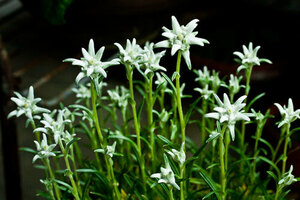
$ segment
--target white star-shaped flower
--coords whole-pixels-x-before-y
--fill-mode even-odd
[[[141,59],[142,68],[144,68],[144,74],[147,76],[149,73],[153,75],[155,71],[162,70],[162,71],[166,71],[166,69],[159,64],[161,58],[165,55],[165,51],[162,51],[158,53],[156,53],[153,51],[154,43],[149,43],[147,42],[144,48],[144,50],[142,54]]]
[[[186,26],[182,25],[179,24],[175,16],[171,16],[172,26],[172,30],[169,29],[165,27],[161,28],[165,31],[161,34],[168,39],[157,43],[154,47],[171,48],[171,55],[173,56],[178,50],[182,51],[182,54],[189,69],[193,68],[192,67],[190,59],[190,55],[189,48],[190,50],[190,45],[195,45],[204,46],[205,43],[209,44],[209,42],[205,39],[199,38],[195,36],[199,33],[197,32],[193,32],[196,27],[197,27],[199,19],[195,19],[189,22]]]
[[[184,149],[184,143],[182,143],[180,150],[181,151],[179,151],[175,149],[171,149],[171,151],[167,150],[166,152],[177,162],[181,165],[179,166],[183,166],[184,163],[186,159],[186,155]]]
[[[210,95],[214,93],[214,91],[208,89],[208,85],[206,85],[203,89],[199,88],[194,88],[194,90],[200,92],[201,96],[202,95],[205,100],[207,100],[210,96]]]
[[[18,117],[24,114],[27,117],[31,120],[32,120],[35,118],[39,118],[41,117],[35,115],[41,113],[46,113],[50,112],[50,110],[37,106],[36,104],[41,101],[41,98],[34,98],[34,90],[32,86],[30,86],[29,89],[27,98],[22,96],[20,93],[16,92],[13,93],[18,97],[12,97],[11,100],[16,103],[17,107],[17,109],[13,111],[8,114],[8,118],[10,118],[14,116]]]
[[[287,108],[284,104],[283,108],[280,104],[276,103],[275,102],[275,107],[276,105],[278,109],[283,118],[283,120],[278,124],[278,128],[285,124],[291,123],[292,122],[296,120],[296,119],[300,119],[300,109],[298,109],[294,111],[294,108],[293,103],[291,98],[289,98],[288,102],[288,106]]]
[[[288,185],[292,184],[292,183],[297,181],[298,180],[294,178],[294,175],[292,175],[293,167],[293,165],[291,165],[289,171],[283,174],[283,178],[278,182],[278,185],[288,186]]]
[[[96,152],[102,153],[106,155],[111,157],[112,159],[114,152],[115,154],[115,149],[117,141],[116,143],[116,141],[112,144],[114,145],[109,146],[108,144],[104,149],[97,149],[93,151]]]
[[[118,47],[119,51],[119,56],[120,62],[126,66],[126,67],[130,67],[131,71],[134,67],[139,67],[140,61],[141,63],[141,58],[143,50],[136,42],[136,40],[134,37],[131,43],[129,39],[127,39],[125,50],[119,43],[113,43]]]
[[[219,106],[214,108],[214,111],[217,111],[211,113],[205,114],[205,117],[212,118],[219,120],[221,124],[222,123],[227,122],[227,125],[231,135],[233,142],[235,138],[235,130],[234,130],[236,122],[240,120],[250,121],[249,115],[250,116],[252,115],[249,113],[244,113],[244,110],[240,110],[246,106],[246,104],[245,103],[241,103],[248,97],[245,95],[241,97],[233,104],[231,104],[231,103],[227,95],[227,94],[224,93],[223,98],[223,103],[216,94],[213,94]]]
[[[34,157],[32,161],[33,163],[38,159],[42,159],[47,158],[51,156],[57,156],[51,151],[55,148],[56,144],[54,144],[48,145],[47,141],[47,137],[44,133],[43,135],[43,138],[41,142],[42,143],[40,143],[36,141],[33,142],[36,144],[37,153]]]
[[[261,62],[265,62],[271,64],[273,63],[270,60],[262,58],[258,58],[257,55],[257,53],[260,48],[260,46],[258,46],[253,49],[253,45],[252,42],[250,42],[248,48],[244,45],[243,46],[243,53],[235,51],[233,54],[239,57],[241,64],[238,68],[237,71],[238,72],[242,70],[242,69],[246,69],[250,66],[258,65],[259,66]]]
[[[161,167],[160,170],[162,171],[159,173],[155,173],[150,176],[152,178],[159,178],[158,183],[163,183],[171,185],[175,188],[179,190],[180,190],[180,187],[176,184],[175,180],[175,176],[174,173],[171,168],[169,164],[170,163],[166,163],[166,168]]]
[[[94,79],[99,76],[107,77],[107,72],[104,70],[110,66],[119,64],[118,59],[114,59],[110,61],[106,62],[101,61],[105,47],[101,47],[95,54],[94,42],[93,39],[90,39],[88,48],[88,52],[86,49],[82,48],[82,53],[83,57],[79,60],[80,59],[69,58],[64,60],[64,62],[72,62],[72,66],[73,65],[81,66],[81,71],[77,76],[75,80],[78,84],[80,80],[85,77],[89,77],[92,79]]]

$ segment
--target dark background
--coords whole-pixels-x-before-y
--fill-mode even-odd
[[[273,124],[281,119],[273,103],[287,104],[288,98],[292,97],[295,108],[300,108],[299,78],[300,12],[300,1],[294,0],[263,0],[216,1],[150,0],[146,1],[136,0],[74,0],[69,4],[61,4],[62,0],[41,1],[22,0],[23,6],[0,20],[0,33],[9,55],[13,77],[14,88],[19,91],[23,91],[31,85],[36,84],[36,94],[44,99],[49,100],[64,91],[73,83],[79,69],[75,67],[67,67],[60,62],[67,57],[80,57],[80,47],[87,48],[89,39],[94,38],[97,49],[105,45],[104,59],[116,54],[117,49],[112,43],[116,42],[124,44],[127,39],[136,38],[142,46],[147,39],[156,42],[161,40],[162,26],[171,27],[171,16],[175,14],[180,24],[184,25],[194,18],[201,20],[197,29],[199,37],[207,39],[210,44],[203,47],[191,46],[191,56],[193,69],[199,69],[206,65],[210,68],[220,71],[221,76],[227,76],[231,73],[235,73],[238,65],[234,61],[233,51],[242,51],[242,44],[248,45],[250,41],[256,46],[261,46],[257,57],[270,59],[274,64],[263,64],[254,68],[251,83],[250,99],[263,92],[267,94],[253,106],[257,109],[261,109],[264,113],[268,108],[275,117],[266,126],[263,137],[275,144],[279,137],[279,131]],[[19,153],[22,190],[24,199],[34,199],[37,188],[41,188],[39,178],[43,175],[31,166],[32,156],[24,152]],[[300,159],[298,155],[299,151],[300,133],[295,133],[293,146],[294,151],[289,156],[288,165],[294,164],[294,173],[298,178],[300,175]],[[107,82],[126,84],[125,70],[120,67],[110,67]],[[24,121],[17,125],[18,146],[33,146],[30,130],[26,134],[24,128]],[[183,66],[181,74],[181,81],[187,84],[186,93],[197,95],[193,90],[196,85],[194,81],[195,75]],[[167,51],[167,55],[161,63],[168,69],[168,73],[172,75],[175,65],[175,58],[169,57],[171,51]],[[51,79],[41,83],[41,78],[53,73]],[[66,104],[73,101],[71,97],[61,99]],[[300,187],[297,182],[293,187],[295,192]],[[249,135],[247,140],[252,143]],[[190,104],[187,99],[185,104]],[[4,191],[3,186],[0,191]]]

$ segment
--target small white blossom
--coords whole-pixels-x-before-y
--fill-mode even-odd
[[[206,101],[210,96],[210,95],[214,93],[214,91],[210,90],[208,90],[208,85],[206,85],[203,89],[199,88],[194,88],[194,90],[200,92],[200,93],[203,97]]]
[[[36,104],[41,101],[41,98],[34,98],[34,90],[32,86],[30,86],[29,89],[27,98],[22,96],[20,93],[16,92],[13,93],[18,97],[12,97],[11,100],[16,103],[17,107],[17,109],[13,111],[8,114],[8,118],[10,118],[14,116],[18,117],[24,114],[27,117],[31,120],[32,120],[35,118],[39,118],[39,116],[34,116],[37,114],[42,113],[46,113],[50,112],[50,110],[37,106]]]
[[[69,58],[64,60],[64,62],[72,62],[72,66],[73,65],[81,66],[81,71],[77,76],[75,80],[78,84],[80,80],[85,77],[89,77],[93,80],[100,76],[107,77],[107,73],[104,70],[110,66],[119,64],[118,60],[116,59],[106,62],[102,62],[101,59],[102,58],[105,47],[101,47],[95,54],[94,41],[90,39],[88,48],[88,52],[86,49],[82,48],[82,53],[83,57],[79,60],[80,59]]]
[[[278,128],[285,124],[288,124],[296,120],[296,119],[300,119],[300,109],[298,109],[294,111],[294,108],[293,103],[291,98],[289,98],[288,102],[288,106],[287,108],[284,104],[283,108],[280,104],[276,103],[275,102],[275,107],[276,105],[278,109],[283,118],[283,120],[278,124]]]
[[[292,183],[297,181],[294,177],[294,175],[292,175],[293,167],[293,165],[291,165],[289,171],[283,174],[283,178],[278,182],[278,185],[284,186],[288,186],[288,185],[292,184]]]
[[[178,50],[182,51],[182,54],[189,69],[191,69],[190,52],[189,53],[190,45],[195,45],[204,46],[205,43],[209,43],[206,39],[202,39],[195,36],[199,33],[197,32],[193,32],[196,27],[197,27],[199,19],[195,19],[189,22],[186,26],[182,25],[179,24],[175,16],[171,16],[172,26],[172,30],[169,29],[165,27],[162,28],[164,32],[163,31],[162,36],[166,37],[168,39],[157,43],[154,47],[171,48],[171,55],[173,56]]]
[[[260,46],[258,46],[253,49],[253,45],[252,42],[250,42],[248,48],[244,45],[243,46],[243,53],[235,51],[233,54],[239,57],[241,64],[238,68],[237,71],[238,72],[242,70],[242,69],[246,69],[250,66],[258,65],[259,66],[261,62],[265,62],[270,64],[272,63],[270,60],[262,58],[263,59],[261,59],[257,57],[257,53],[260,48]]]
[[[212,75],[210,77],[210,81],[212,90],[213,90],[216,94],[218,90],[222,83],[222,82],[219,77],[219,72],[217,72],[214,70],[212,70]]]
[[[233,104],[232,105],[227,95],[224,93],[223,99],[223,103],[217,95],[213,94],[219,106],[214,108],[214,112],[215,110],[216,112],[205,114],[205,117],[212,118],[216,119],[220,121],[220,123],[227,122],[227,125],[231,135],[233,142],[235,138],[235,132],[234,127],[235,129],[235,123],[240,120],[250,121],[250,118],[247,116],[250,116],[249,113],[244,113],[244,110],[240,110],[246,106],[246,104],[245,103],[241,103],[248,97],[245,95],[241,97]]]
[[[179,190],[180,190],[180,187],[176,184],[175,180],[175,176],[174,173],[171,168],[168,162],[166,164],[166,168],[161,167],[160,170],[162,171],[159,173],[155,173],[150,176],[152,178],[159,178],[158,183],[163,183],[171,185],[175,188]]]
[[[93,151],[96,152],[102,153],[111,157],[112,159],[114,152],[115,154],[116,141],[112,144],[114,145],[109,146],[108,144],[104,149],[97,149]]]
[[[159,70],[166,71],[166,69],[159,64],[161,58],[165,55],[165,51],[162,51],[158,53],[154,53],[153,49],[154,43],[149,43],[147,42],[144,48],[144,50],[141,56],[141,62],[142,66],[145,70],[144,73],[146,76],[150,73],[152,76],[154,72]]]
[[[252,115],[255,119],[255,120],[259,122],[263,122],[263,120],[267,117],[264,115],[259,111],[257,113],[253,108],[251,109]]]
[[[177,162],[179,162],[180,166],[184,166],[183,165],[186,159],[186,155],[184,149],[184,143],[182,143],[180,150],[181,151],[179,151],[175,149],[171,149],[171,151],[167,151],[169,150],[165,151]]]
[[[212,131],[210,135],[209,136],[209,137],[206,142],[207,143],[216,139],[219,137],[222,137],[221,133],[220,133],[216,131]]]
[[[113,43],[118,47],[119,51],[119,56],[120,62],[130,69],[131,70],[135,67],[139,67],[143,50],[136,42],[136,40],[134,37],[131,43],[130,40],[127,39],[127,41],[125,49],[118,43]]]
[[[158,86],[157,87],[161,85],[163,85],[163,89],[164,88],[167,86],[167,82],[165,78],[160,75],[161,74],[157,72],[156,75],[156,79],[154,83]]]
[[[120,86],[115,86],[117,87],[113,90],[109,90],[107,91],[110,101],[111,99],[112,104],[117,106],[118,107],[122,109],[126,109],[128,104],[128,100],[130,96],[129,91],[128,89],[123,86],[119,87]]]
[[[33,142],[36,144],[37,153],[34,157],[32,161],[33,163],[38,159],[43,159],[47,158],[51,156],[57,156],[51,151],[55,148],[56,144],[54,144],[48,145],[47,141],[47,137],[44,133],[43,136],[43,138],[41,142],[42,143],[40,143],[36,141]]]
[[[58,111],[57,120],[54,120],[52,116],[48,114],[43,114],[44,120],[41,120],[41,122],[44,126],[45,127],[36,128],[34,131],[34,132],[39,131],[44,132],[48,134],[53,134],[54,140],[56,144],[58,143],[59,139],[64,139],[65,131],[65,126],[66,124],[72,122],[68,119],[64,119],[63,114],[64,111],[62,110]]]
[[[72,90],[76,95],[77,98],[82,99],[90,99],[91,97],[90,84],[84,85],[85,84],[80,84],[78,88],[72,88]]]
[[[210,72],[207,68],[208,67],[204,66],[202,71],[201,69],[198,70],[194,70],[194,72],[197,76],[197,78],[195,78],[195,81],[200,83],[200,85],[204,87],[206,85],[210,83],[211,79]]]

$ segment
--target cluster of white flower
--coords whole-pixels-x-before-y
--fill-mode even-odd
[[[278,125],[279,128],[285,124],[289,124],[297,119],[300,119],[300,109],[298,109],[294,111],[294,108],[293,103],[291,98],[289,98],[288,102],[288,106],[287,108],[284,104],[283,108],[280,104],[276,103],[275,104],[280,112],[281,116],[282,114],[283,119]]]

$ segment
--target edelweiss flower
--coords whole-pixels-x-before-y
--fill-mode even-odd
[[[112,158],[115,151],[116,144],[116,140],[113,144],[114,145],[109,146],[108,144],[104,149],[97,149],[93,151],[96,152],[102,153],[111,157]]]
[[[72,88],[72,90],[76,95],[77,98],[82,99],[90,99],[91,97],[90,84],[85,84],[87,85],[81,84],[80,84],[78,88]]]
[[[233,104],[232,105],[227,95],[224,93],[223,99],[223,103],[217,95],[213,94],[219,106],[214,108],[214,112],[215,110],[216,112],[206,114],[205,117],[213,118],[218,120],[221,122],[219,123],[227,122],[227,125],[229,129],[233,142],[235,138],[235,132],[234,127],[235,129],[235,123],[240,120],[250,121],[249,116],[252,114],[246,113],[245,114],[243,110],[240,110],[246,106],[246,103],[242,103],[247,96],[245,95],[241,97]]]
[[[54,144],[48,145],[47,142],[47,137],[44,133],[43,136],[43,138],[41,142],[41,144],[36,141],[34,141],[35,145],[36,143],[37,153],[34,157],[32,162],[34,163],[37,159],[42,159],[47,158],[51,156],[57,156],[51,151],[55,148],[56,144]]]
[[[167,153],[177,162],[179,162],[180,166],[184,166],[183,165],[186,159],[186,155],[184,149],[184,143],[182,143],[180,150],[181,151],[179,151],[175,149],[171,149],[171,151],[166,150]]]
[[[143,51],[143,49],[136,43],[136,39],[134,37],[131,43],[130,40],[127,39],[127,41],[125,49],[118,43],[113,43],[118,47],[119,51],[119,54],[120,62],[126,66],[126,67],[130,67],[131,71],[133,68],[134,67],[139,67],[140,62],[141,54]]]
[[[117,106],[122,109],[126,109],[128,104],[128,100],[130,96],[129,91],[128,89],[123,86],[119,87],[120,86],[115,86],[117,87],[113,90],[108,90],[107,92],[112,103],[116,105]],[[120,89],[121,87],[121,91]]]
[[[81,66],[81,71],[77,76],[75,80],[78,84],[80,80],[85,77],[91,77],[89,78],[94,79],[102,74],[103,77],[107,77],[107,73],[104,70],[110,66],[119,64],[118,60],[116,59],[106,62],[102,62],[101,60],[105,47],[101,47],[95,54],[94,41],[90,38],[88,50],[87,52],[86,49],[82,48],[82,52],[83,56],[80,60],[72,58],[69,58],[62,61],[67,62],[72,62],[72,66],[73,65]]]
[[[212,70],[212,75],[210,77],[211,86],[212,90],[216,93],[221,85],[222,83],[222,82],[219,77],[219,72],[217,72],[214,70]]]
[[[64,119],[63,116],[63,112],[64,111],[60,110],[57,116],[57,120],[54,120],[51,115],[47,114],[43,114],[44,120],[41,120],[41,122],[44,126],[45,127],[41,127],[34,130],[34,132],[38,131],[47,133],[48,134],[53,134],[55,143],[57,144],[59,140],[60,139],[64,140],[65,131],[65,127],[66,123],[70,123],[71,121],[68,119]]]
[[[171,185],[175,188],[179,190],[180,190],[180,187],[176,184],[175,180],[175,176],[168,162],[166,164],[166,168],[161,167],[160,169],[161,171],[160,173],[156,173],[151,175],[150,177],[153,178],[159,178],[158,183],[163,183]]]
[[[195,80],[195,81],[200,83],[200,85],[204,87],[205,85],[209,84],[209,83],[211,80],[210,71],[206,68],[208,67],[204,66],[202,71],[201,69],[198,70],[194,70],[194,73],[198,76]]]
[[[23,97],[20,93],[16,92],[13,93],[18,97],[12,97],[11,100],[16,103],[17,107],[17,109],[13,111],[8,114],[8,118],[10,118],[14,116],[18,117],[24,114],[27,117],[31,120],[33,120],[33,118],[39,118],[39,116],[35,116],[35,114],[44,113],[50,112],[50,110],[37,106],[36,104],[41,101],[41,98],[34,98],[34,90],[32,86],[30,86],[29,89],[27,98]]]
[[[216,131],[212,131],[210,135],[209,136],[209,137],[206,142],[207,143],[216,139],[219,137],[222,137],[221,133],[220,133]]]
[[[205,43],[209,43],[206,39],[202,39],[195,36],[199,33],[197,32],[193,32],[196,27],[197,27],[199,19],[195,19],[191,21],[185,26],[179,24],[175,16],[172,16],[171,21],[172,19],[172,30],[167,29],[169,28],[163,27],[164,33],[162,33],[162,36],[166,37],[168,39],[157,43],[154,47],[171,48],[171,55],[173,56],[178,50],[182,51],[182,54],[189,69],[191,69],[190,52],[189,53],[190,45],[197,45],[204,46]]]
[[[163,84],[163,88],[165,88],[167,86],[167,82],[165,78],[160,75],[160,73],[156,73],[156,78],[157,78],[154,83],[158,86],[156,87],[158,87]]]
[[[160,59],[165,55],[165,51],[162,51],[158,53],[154,53],[153,49],[154,43],[149,43],[147,42],[144,48],[143,55],[142,53],[141,60],[142,66],[145,70],[144,74],[147,76],[150,72],[153,75],[154,72],[160,70],[165,71],[167,70],[163,67],[159,65]]]
[[[263,59],[261,59],[257,57],[257,53],[260,48],[260,46],[255,47],[255,49],[253,49],[253,45],[252,42],[250,42],[248,48],[244,45],[243,46],[243,53],[235,51],[237,52],[232,53],[240,58],[241,65],[238,67],[237,72],[241,71],[242,69],[246,69],[250,66],[258,65],[259,66],[261,62],[265,62],[271,64],[273,63],[270,60],[262,58]]]
[[[293,103],[291,98],[289,98],[288,102],[288,106],[287,108],[284,104],[283,108],[280,104],[276,103],[275,104],[280,112],[281,116],[282,114],[283,120],[278,124],[278,128],[285,124],[288,124],[296,120],[297,118],[300,119],[299,113],[300,115],[300,109],[297,109],[295,112],[294,109]]]
[[[287,172],[283,174],[283,178],[278,182],[278,185],[287,186],[297,181],[294,177],[294,175],[292,175],[293,167],[293,165],[291,165],[290,168],[291,169]]]
[[[200,92],[200,93],[203,97],[206,101],[210,96],[210,95],[214,93],[214,91],[210,90],[208,90],[208,85],[206,85],[203,89],[199,88],[194,88],[194,90]]]

